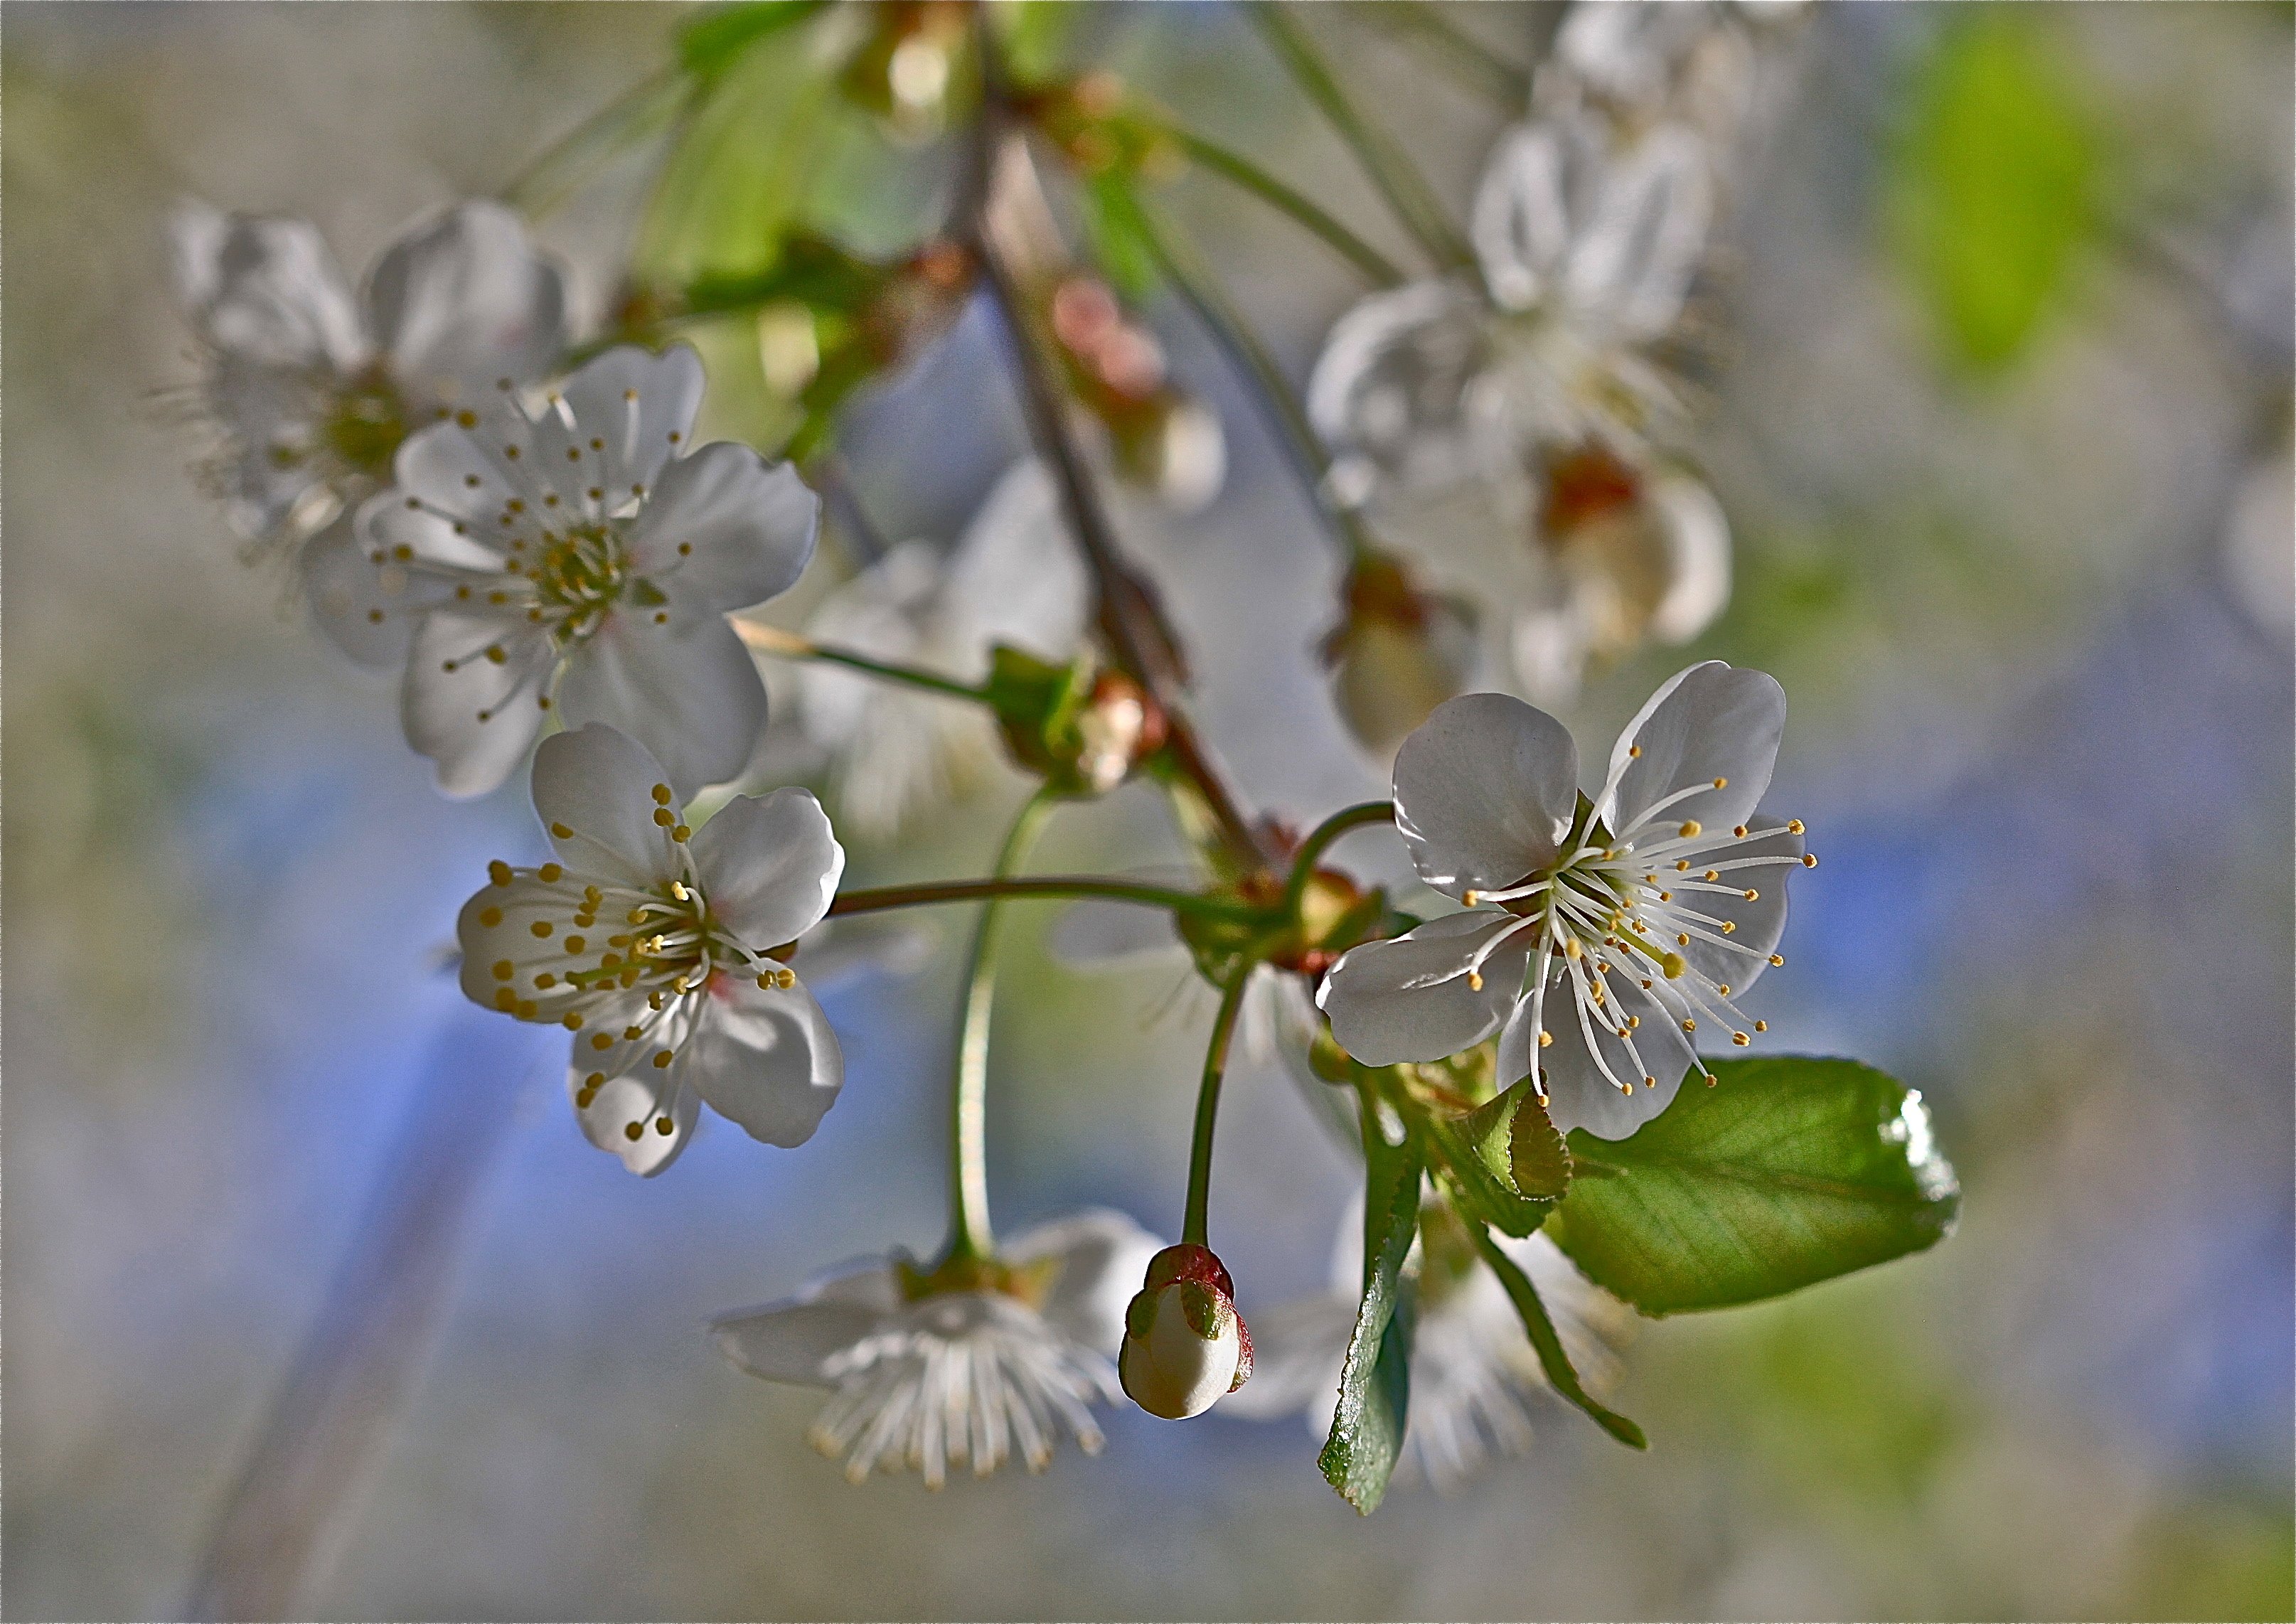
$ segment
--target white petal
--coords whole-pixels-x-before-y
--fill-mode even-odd
[[[220,291],[222,253],[232,227],[229,217],[201,199],[184,198],[171,209],[168,223],[171,288],[179,309],[188,314],[204,311]]]
[[[641,743],[608,725],[591,723],[551,736],[537,749],[530,782],[534,806],[562,861],[578,873],[593,874],[641,890],[680,875],[683,867],[668,833],[653,816],[658,810],[668,810],[674,821],[680,812],[675,799],[666,807],[653,795],[654,785],[668,781],[657,760]]]
[[[301,220],[233,216],[218,233],[212,219],[190,217],[176,236],[178,291],[205,295],[203,302],[185,312],[202,338],[223,352],[259,365],[290,368],[327,367],[340,373],[356,369],[365,355],[357,313],[331,253],[316,227]]]
[[[759,952],[794,940],[824,918],[843,872],[846,857],[817,799],[803,788],[785,787],[761,797],[736,797],[718,811],[692,840],[697,875],[713,916],[735,937]]]
[[[705,785],[734,779],[745,768],[766,720],[766,691],[744,644],[721,619],[685,628],[652,621],[651,611],[625,608],[611,613],[594,636],[570,652],[558,700],[570,724],[598,719],[647,742],[682,800]]]
[[[723,1356],[742,1370],[767,1380],[833,1387],[837,1378],[823,1372],[826,1362],[857,1346],[903,1306],[892,1269],[874,1261],[843,1275],[811,1285],[794,1298],[761,1308],[721,1316],[711,1321],[711,1333]]]
[[[1008,470],[985,500],[950,557],[943,592],[939,655],[950,668],[969,678],[987,674],[990,644],[1005,642],[1052,660],[1070,658],[1084,635],[1090,595],[1084,566],[1069,530],[1052,477],[1040,463],[1029,458]]]
[[[578,1123],[591,1144],[616,1154],[627,1170],[648,1178],[668,1169],[689,1142],[700,1112],[693,1090],[644,1079],[658,1079],[660,1073],[650,1072],[611,1078],[598,1087],[587,1110],[577,1104]],[[569,1073],[569,1095],[578,1100],[586,1075],[582,1051],[578,1046]],[[665,1119],[670,1126],[668,1134],[660,1130]],[[635,1126],[640,1131],[633,1137],[628,1130]]]
[[[1045,1322],[1082,1346],[1113,1358],[1124,1337],[1124,1308],[1140,1287],[1147,1263],[1163,1244],[1125,1214],[1106,1209],[1092,1209],[1030,1228],[997,1249],[1005,1261],[1020,1267],[1045,1259],[1057,1260],[1059,1267],[1037,1311]]]
[[[399,237],[376,263],[366,294],[374,332],[403,388],[422,402],[451,400],[469,406],[489,398],[500,378],[523,383],[548,370],[565,343],[564,286],[559,267],[533,252],[518,216],[498,202],[479,199],[455,207]]]
[[[713,977],[705,994],[699,997],[693,1028],[669,1070],[717,1111],[739,1124],[750,1136],[767,1144],[793,1148],[809,1139],[842,1087],[842,1054],[827,1018],[802,983],[787,988],[760,989],[750,976],[730,971]]]
[[[346,512],[305,543],[299,564],[314,620],[324,635],[355,662],[379,668],[397,665],[406,658],[412,637],[423,612],[451,597],[452,587],[436,576],[413,570],[395,560],[378,566],[359,535],[354,514]]]
[[[1520,993],[1536,931],[1526,928],[1489,955],[1481,966],[1480,991],[1467,980],[1471,963],[1490,937],[1526,923],[1496,911],[1479,910],[1432,921],[1394,940],[1366,943],[1349,950],[1331,971],[1318,996],[1337,1041],[1358,1062],[1372,1066],[1447,1059],[1496,1031]]]
[[[1326,444],[1357,455],[1371,468],[1409,487],[1434,488],[1467,475],[1476,466],[1476,454],[1465,411],[1467,383],[1485,365],[1489,352],[1479,299],[1447,282],[1423,282],[1370,296],[1351,308],[1332,326],[1309,380],[1307,406],[1312,420]]]
[[[1526,309],[1546,295],[1571,244],[1571,219],[1566,189],[1568,126],[1554,121],[1511,127],[1500,138],[1488,159],[1472,207],[1472,237],[1493,299],[1511,309]]]
[[[554,1022],[577,1005],[597,1002],[566,977],[570,970],[586,967],[605,950],[604,933],[611,925],[584,934],[572,920],[582,912],[583,894],[578,877],[569,875],[552,884],[531,875],[519,875],[505,885],[490,882],[470,898],[458,915],[456,931],[463,956],[459,972],[462,989],[472,1001],[489,1009],[504,1009],[505,991],[513,1005],[531,1005],[528,1019]],[[546,934],[536,935],[537,926],[547,926]]]
[[[1610,977],[1607,1012],[1618,1021],[1633,1015],[1642,1021],[1631,1035],[1641,1069],[1612,1029],[1596,1015],[1589,1019],[1595,1046],[1618,1080],[1632,1086],[1628,1095],[1603,1075],[1594,1061],[1565,978],[1548,989],[1545,1023],[1555,1042],[1538,1053],[1549,1096],[1548,1113],[1559,1131],[1582,1127],[1599,1138],[1625,1138],[1670,1104],[1688,1068],[1687,1040],[1664,1009],[1624,976]],[[1644,1086],[1644,1076],[1656,1078],[1655,1086]]]
[[[564,383],[560,395],[584,436],[603,439],[605,467],[613,488],[626,495],[633,484],[652,488],[664,464],[688,447],[704,390],[704,373],[698,357],[690,346],[676,343],[657,354],[636,346],[616,346],[588,361]]]
[[[1433,888],[1456,897],[1467,889],[1493,890],[1513,885],[1559,856],[1558,841],[1576,810],[1578,753],[1566,728],[1547,714],[1505,694],[1462,695],[1439,705],[1398,749],[1393,779],[1397,824],[1422,877]]]
[[[1666,827],[1695,821],[1710,831],[1724,831],[1744,822],[1755,808],[1771,777],[1784,722],[1785,697],[1778,683],[1767,674],[1710,660],[1685,669],[1660,688],[1620,734],[1610,759],[1615,787],[1602,809],[1611,832],[1646,846],[1660,835],[1635,833],[1653,806],[1676,791],[1721,779],[1724,788],[1700,790],[1666,807],[1660,816]]]
[[[1663,642],[1685,643],[1710,624],[1726,604],[1731,588],[1731,543],[1727,521],[1716,499],[1702,483],[1683,475],[1665,475],[1653,481],[1646,497],[1657,512],[1668,554],[1669,581],[1649,621],[1652,635]]]
[[[1709,161],[1704,144],[1688,129],[1669,126],[1646,133],[1626,154],[1611,160],[1600,175],[1585,224],[1573,245],[1567,273],[1573,304],[1600,312],[1623,334],[1638,337],[1660,335],[1675,322],[1704,244],[1712,206]]]
[[[502,529],[499,520],[514,499],[538,513],[540,494],[534,472],[524,463],[532,455],[521,446],[521,458],[507,457],[504,449],[526,438],[523,425],[497,410],[482,418],[474,431],[452,422],[435,422],[414,433],[399,447],[393,466],[399,507],[411,496],[453,521],[463,522],[470,536],[495,537]]]
[[[768,463],[747,446],[718,441],[668,465],[627,535],[634,567],[670,595],[685,615],[709,615],[749,607],[777,595],[793,585],[814,552],[820,502],[789,463]]]
[[[402,693],[402,722],[409,745],[435,762],[437,784],[444,793],[458,798],[483,794],[500,785],[522,761],[545,718],[539,701],[545,696],[558,654],[547,633],[522,622],[439,608],[424,617],[411,644]],[[504,658],[499,662],[486,657],[488,648],[501,649]]]

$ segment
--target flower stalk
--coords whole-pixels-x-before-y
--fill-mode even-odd
[[[1258,964],[1248,956],[1236,965],[1224,988],[1208,1046],[1194,1116],[1181,1243],[1207,1247],[1210,1177],[1214,1136],[1226,1062],[1246,988]]]
[[[753,650],[791,660],[809,660],[838,665],[886,680],[973,702],[988,703],[991,698],[985,688],[914,668],[818,643],[783,628],[738,619],[734,624],[744,643]]]

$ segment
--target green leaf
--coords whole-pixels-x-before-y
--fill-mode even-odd
[[[1576,1130],[1569,1140],[1579,1177],[1547,1225],[1548,1233],[1593,1281],[1650,1315],[1757,1301],[1930,1247],[1951,1230],[1960,1198],[1954,1171],[1938,1150],[1922,1096],[1882,1072],[1849,1060],[1775,1057],[1711,1062],[1718,1087],[1685,1086],[1667,1110],[1625,1141],[1606,1142]]]
[[[804,21],[824,5],[826,0],[757,0],[711,9],[685,25],[679,32],[676,44],[681,64],[687,72],[705,80],[713,79],[740,58],[756,40]]]
[[[1472,1217],[1519,1238],[1534,1233],[1547,1218],[1569,1181],[1570,1157],[1526,1079],[1472,1111],[1454,1118],[1422,1112],[1431,1148],[1447,1173],[1447,1185]],[[1531,1150],[1523,1165],[1532,1176],[1529,1187],[1518,1174],[1514,1146],[1519,1133]]]
[[[2070,83],[2063,42],[2052,21],[2022,6],[1981,6],[1955,12],[1915,92],[1913,121],[1899,156],[1896,203],[1900,246],[1956,357],[1979,370],[1999,370],[2021,354],[2059,294],[2077,253],[2094,231],[2098,157],[2095,134]]]
[[[1348,1347],[1330,1434],[1318,1457],[1319,1467],[1334,1489],[1365,1515],[1379,1505],[1400,1449],[1406,1423],[1414,1283],[1403,1273],[1416,1229],[1424,1158],[1415,1136],[1407,1134],[1400,1145],[1387,1144],[1381,1127],[1382,1111],[1367,1089],[1360,1115],[1367,1167],[1365,1223],[1365,1284],[1355,1326]]]
[[[1528,1275],[1483,1230],[1476,1229],[1476,1240],[1486,1261],[1499,1279],[1517,1311],[1549,1383],[1559,1397],[1579,1409],[1618,1440],[1637,1449],[1648,1448],[1646,1437],[1636,1423],[1605,1407],[1586,1391],[1569,1359],[1554,1325]]]
[[[1145,302],[1155,288],[1160,261],[1155,247],[1142,225],[1137,204],[1127,177],[1112,170],[1093,176],[1078,192],[1082,222],[1094,260],[1128,302],[1136,306]]]

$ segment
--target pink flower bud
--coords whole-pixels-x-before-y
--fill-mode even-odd
[[[1182,1243],[1159,1251],[1148,1265],[1144,1287],[1128,1306],[1119,1372],[1126,1392],[1145,1411],[1166,1419],[1185,1419],[1205,1412],[1222,1397],[1242,1387],[1250,1374],[1252,1357],[1249,1333],[1234,1307],[1229,1274],[1209,1248]]]

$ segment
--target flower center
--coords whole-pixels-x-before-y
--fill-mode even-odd
[[[547,534],[540,555],[527,570],[536,595],[535,610],[562,645],[585,641],[597,630],[611,609],[632,587],[646,585],[631,575],[628,554],[617,528],[611,521],[578,524],[562,535]]]
[[[329,451],[349,469],[380,481],[390,479],[393,457],[407,432],[403,405],[396,389],[379,366],[356,376],[332,397],[320,427],[320,438]]]

